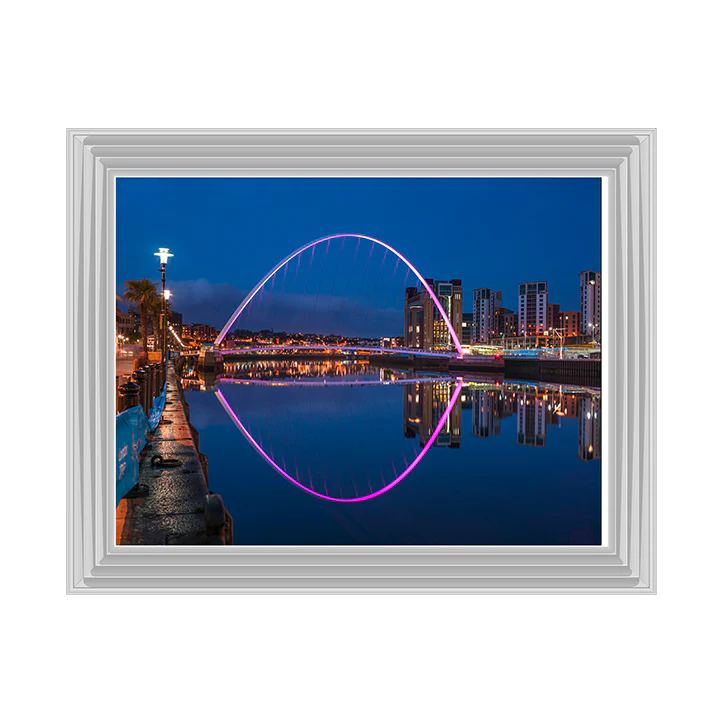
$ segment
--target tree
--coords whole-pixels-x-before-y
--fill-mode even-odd
[[[151,329],[155,340],[155,349],[160,349],[161,329],[161,325],[160,321],[163,305],[161,294],[156,294],[149,306],[150,322]]]
[[[124,297],[125,301],[137,308],[139,313],[141,326],[141,332],[144,353],[148,351],[148,333],[149,315],[157,304],[160,297],[156,289],[156,285],[148,279],[142,279],[138,280],[129,280],[125,282],[125,288]]]

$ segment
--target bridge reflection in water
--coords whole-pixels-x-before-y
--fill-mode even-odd
[[[202,429],[201,444],[209,453],[210,482],[235,515],[247,516],[246,539],[242,531],[237,544],[600,544],[601,485],[600,468],[601,404],[599,390],[488,379],[472,380],[386,368],[352,360],[245,360],[225,365],[222,376],[201,378],[194,372],[184,375],[193,422]],[[213,437],[225,418],[245,442],[240,447],[228,431]],[[206,431],[196,418],[198,412],[214,419]],[[194,388],[212,390],[214,395],[192,394]]]

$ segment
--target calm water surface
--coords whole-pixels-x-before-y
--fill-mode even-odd
[[[209,487],[221,495],[233,518],[235,545],[484,545],[601,544],[600,391],[525,382],[461,379],[375,367],[367,363],[293,360],[227,364],[222,380],[200,379],[189,369],[184,384],[192,422],[200,432],[201,450],[209,459]]]

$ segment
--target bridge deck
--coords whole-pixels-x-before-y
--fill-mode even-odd
[[[456,352],[440,351],[427,351],[419,349],[371,347],[342,345],[264,345],[253,347],[222,349],[217,348],[206,350],[181,351],[182,355],[191,356],[196,355],[204,351],[215,351],[223,355],[227,355],[279,351],[336,351],[353,353],[358,352],[386,354],[394,354],[446,358],[455,358],[459,356]]]

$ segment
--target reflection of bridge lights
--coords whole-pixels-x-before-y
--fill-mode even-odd
[[[378,490],[367,495],[351,498],[333,497],[316,491],[306,486],[286,472],[259,444],[248,431],[228,403],[222,392],[218,388],[215,393],[219,401],[231,419],[257,453],[282,476],[305,491],[317,497],[335,502],[359,502],[375,498],[390,490],[412,472],[433,445],[435,441],[446,425],[450,415],[461,393],[464,380],[460,377],[452,394],[448,405],[438,422],[428,441],[408,467],[391,482]]]

